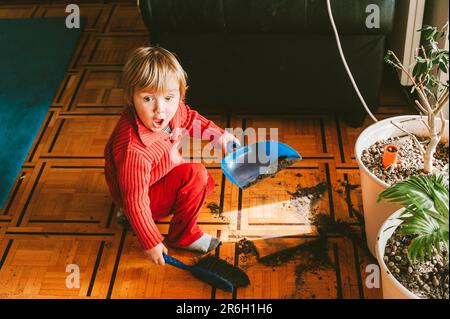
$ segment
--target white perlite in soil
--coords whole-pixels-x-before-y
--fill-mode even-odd
[[[390,185],[408,178],[409,177],[424,174],[423,169],[423,157],[417,145],[411,137],[407,135],[405,136],[395,137],[378,141],[362,152],[361,159],[362,163],[375,175],[384,182]],[[449,154],[449,146],[440,143],[436,149],[434,156],[433,167],[438,171],[448,174]],[[396,145],[399,150],[398,158],[401,162],[396,165],[392,165],[386,169],[382,165],[382,159],[385,146],[391,144]],[[419,138],[424,148],[428,144]]]

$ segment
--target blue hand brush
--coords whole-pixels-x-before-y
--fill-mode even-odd
[[[241,269],[232,265],[225,261],[212,255],[208,255],[200,259],[193,265],[187,265],[175,258],[166,254],[163,254],[165,262],[175,267],[189,271],[197,278],[211,285],[212,286],[232,293],[235,288],[247,286],[250,282],[246,273]]]

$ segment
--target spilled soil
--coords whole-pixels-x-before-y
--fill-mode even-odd
[[[347,190],[350,191],[358,189],[360,186],[360,184],[352,184],[349,182],[344,180],[343,182],[341,179],[338,179],[338,183],[347,191]]]
[[[328,255],[329,236],[338,236],[348,238],[353,241],[369,254],[370,253],[365,241],[361,236],[360,232],[352,225],[343,221],[333,221],[329,215],[322,213],[318,213],[311,223],[317,227],[318,233],[318,237],[307,239],[301,244],[275,253],[267,256],[261,257],[255,244],[251,241],[245,238],[238,241],[237,246],[237,250],[240,262],[247,262],[251,257],[255,258],[257,262],[273,269],[291,261],[296,261],[295,273],[297,290],[304,284],[304,275],[307,273],[314,273],[321,270],[330,269],[335,269],[335,265]]]
[[[352,240],[362,249],[368,254],[370,255],[370,251],[367,245],[367,243],[363,235],[364,231],[347,222],[340,220],[333,221],[329,215],[321,213],[316,215],[314,219],[313,223],[317,228],[319,235],[324,236],[328,236],[332,235],[337,236],[341,236]]]
[[[270,255],[262,256],[254,242],[246,238],[241,239],[237,243],[237,251],[240,264],[247,268],[257,263],[271,268],[276,272],[276,268],[293,261],[295,268],[295,280],[297,291],[305,284],[305,275],[309,273],[317,275],[318,271],[336,269],[335,262],[331,259],[329,254],[331,245],[329,238],[334,238],[338,237],[350,239],[355,245],[357,245],[369,256],[371,255],[366,243],[363,230],[364,222],[363,214],[355,209],[350,202],[353,215],[359,220],[360,226],[340,220],[333,220],[329,214],[323,213],[320,206],[320,201],[328,190],[328,185],[324,182],[320,182],[312,187],[304,187],[297,185],[295,191],[287,193],[292,197],[282,206],[290,208],[295,213],[300,215],[312,225],[317,227],[318,237],[307,238],[299,245],[281,250]],[[343,196],[348,200],[348,194],[361,187],[359,184],[352,184],[348,181],[339,179],[337,192]],[[302,173],[298,173],[294,176],[302,177]],[[317,278],[321,280],[322,276]]]
[[[284,250],[278,252],[258,259],[259,262],[266,266],[273,267],[279,266],[296,258],[300,254],[306,252],[314,255],[313,257],[314,262],[320,261],[320,264],[324,266],[332,264],[328,258],[326,241],[325,238],[320,237],[311,240],[307,240],[306,242],[291,248]]]
[[[323,182],[311,187],[301,187],[299,184],[294,192],[287,192],[294,198],[303,197],[307,197],[313,200],[317,200],[322,197],[323,193],[327,190],[327,184]]]
[[[350,206],[351,211],[353,215],[357,218],[358,222],[362,225],[364,225],[364,217],[362,213],[356,209],[355,208],[350,198],[347,198],[347,194],[349,196],[350,192],[355,190],[361,187],[361,185],[359,184],[352,184],[348,181],[339,179],[337,181],[342,188],[339,188],[335,189],[335,192],[344,197],[345,200]]]
[[[242,239],[237,242],[237,250],[238,254],[246,254],[244,255],[252,254],[256,256],[259,260],[259,253],[254,243],[251,241],[245,238]]]
[[[320,236],[320,237],[308,240],[301,244],[260,258],[259,253],[253,242],[245,238],[240,240],[237,244],[237,251],[239,255],[239,262],[244,263],[251,259],[251,257],[256,257],[256,261],[261,264],[268,267],[272,267],[274,271],[276,267],[282,266],[282,265],[291,261],[298,261],[295,268],[296,286],[300,287],[304,282],[303,278],[306,273],[319,270],[333,268],[334,266],[328,255],[327,240],[325,236]]]
[[[314,217],[318,212],[319,208],[317,204],[327,190],[327,183],[321,182],[314,186],[310,187],[301,187],[299,184],[294,192],[288,192],[291,196],[289,202],[283,204],[283,206],[291,209],[293,208],[296,214],[298,214],[304,218],[307,222],[312,223]]]
[[[270,165],[269,166],[265,173],[263,173],[259,175],[254,179],[250,181],[244,186],[243,185],[242,189],[246,189],[267,178],[273,176],[280,171],[290,166],[291,166],[300,160],[300,158],[289,158],[286,156],[281,156],[279,157],[278,157],[277,161]]]
[[[252,257],[255,257],[257,261],[260,259],[260,255],[258,250],[253,242],[245,238],[243,238],[236,243],[237,254],[239,257],[239,264],[244,265],[244,268],[247,268],[247,265],[249,261]]]
[[[211,202],[207,204],[207,208],[211,210],[210,211],[213,217],[220,220],[221,221],[229,221],[227,217],[223,215],[223,211],[218,204],[214,202]]]

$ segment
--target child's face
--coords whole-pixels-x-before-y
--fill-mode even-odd
[[[139,117],[146,127],[153,131],[160,131],[165,129],[170,121],[173,117],[177,109],[179,103],[180,97],[179,83],[174,76],[167,80],[165,92],[157,94],[157,93],[149,89],[136,89],[133,95],[134,106]]]

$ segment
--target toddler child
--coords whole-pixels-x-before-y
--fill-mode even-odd
[[[225,153],[228,142],[240,143],[235,136],[227,132],[202,116],[183,102],[187,88],[185,72],[173,54],[160,47],[142,47],[133,51],[124,67],[125,100],[127,105],[105,147],[105,176],[113,200],[116,206],[124,212],[143,248],[146,256],[156,264],[164,265],[163,253],[167,253],[167,249],[163,243],[163,237],[154,222],[173,213],[166,241],[169,246],[206,253],[216,248],[221,243],[218,239],[202,231],[195,222],[206,197],[213,191],[214,181],[211,175],[201,163],[185,163],[178,150],[183,134],[194,135],[196,124],[203,136],[207,136]]]

